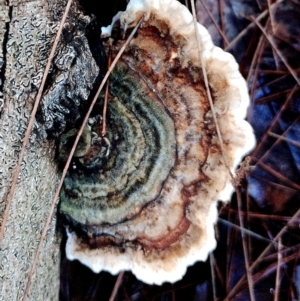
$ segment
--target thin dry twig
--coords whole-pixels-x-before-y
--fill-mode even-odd
[[[118,292],[120,286],[123,279],[124,273],[124,271],[123,271],[121,272],[120,272],[118,276],[114,287],[111,295],[109,299],[109,301],[114,301]]]
[[[277,260],[278,258],[276,274],[275,288],[274,301],[278,301],[279,300],[280,284],[280,273],[282,262],[282,256],[281,252],[282,246],[281,238],[279,238],[278,241]]]
[[[215,274],[214,267],[215,265],[214,260],[212,252],[209,256],[210,261],[211,277],[212,285],[213,297],[213,301],[216,301],[217,299],[217,293],[215,279]]]
[[[79,130],[69,155],[68,159],[66,163],[58,186],[51,204],[51,208],[50,208],[48,217],[41,236],[31,269],[29,274],[27,283],[26,287],[22,301],[25,301],[31,284],[31,280],[35,270],[44,239],[45,239],[48,228],[51,222],[54,211],[59,194],[71,161],[77,146],[79,140],[90,115],[99,95],[103,88],[108,78],[115,66],[139,27],[143,19],[141,18],[118,53],[108,70],[104,77],[96,94],[85,117]]]
[[[108,100],[109,86],[109,81],[107,81],[105,92],[103,108],[102,117],[102,125],[101,134],[100,132],[101,137],[104,137],[106,134],[106,121],[107,105]]]
[[[199,280],[196,281],[190,282],[187,284],[180,286],[172,287],[172,289],[164,290],[164,289],[162,286],[161,289],[162,292],[156,294],[155,298],[151,299],[152,300],[157,300],[158,298],[159,297],[164,296],[170,294],[172,294],[172,291],[178,292],[178,291],[186,289],[190,287],[192,287],[199,284]]]
[[[265,83],[260,86],[259,85],[259,89],[262,89],[267,88],[274,85],[275,84],[279,84],[283,82],[288,80],[288,76],[290,76],[290,73],[287,71],[283,72],[282,73],[280,69],[275,69],[273,73],[277,75],[282,75],[279,77],[277,77],[273,80],[269,81]],[[265,74],[269,72],[269,74],[271,74],[270,70],[259,70]],[[298,89],[300,88],[298,87],[297,87]],[[298,69],[297,72],[299,71]]]
[[[253,98],[255,87],[254,83],[256,83],[258,77],[259,71],[259,65],[258,63],[262,56],[266,41],[265,37],[261,36],[260,36],[259,40],[258,45],[253,56],[249,71],[248,72],[247,78],[246,80],[248,84],[248,87],[251,87],[250,90],[250,94],[251,102],[249,111],[247,119],[250,120],[252,116],[253,112],[254,105]],[[253,69],[255,70],[254,73],[252,80],[252,86],[251,86],[250,81]]]
[[[174,286],[174,284],[172,284],[171,297],[172,295],[172,301],[176,301],[176,294]]]
[[[105,94],[103,107],[102,120],[102,126],[101,135],[103,138],[106,134],[106,120],[107,106],[108,98],[109,86],[109,82],[107,79]],[[108,64],[108,68],[110,67],[111,61],[111,55],[109,52]]]
[[[285,137],[285,133],[281,135],[275,134],[277,133],[269,132],[268,131],[268,135],[272,137],[279,139],[277,140],[282,140],[288,142],[288,143],[300,148],[300,142],[298,142],[295,140],[293,140],[289,138]]]
[[[256,148],[253,152],[252,157],[255,157],[259,150],[261,145],[263,144],[268,137],[268,133],[276,124],[279,120],[283,111],[287,108],[291,100],[298,88],[298,87],[296,84],[293,89],[289,94],[286,99],[284,103],[281,107],[280,110],[272,121],[268,128],[268,129],[264,134]]]
[[[254,283],[256,283],[262,280],[272,274],[276,272],[277,266],[277,262],[269,265],[265,268],[261,270],[253,275],[253,279]],[[235,292],[231,291],[230,292],[223,301],[230,301],[235,299],[236,298],[245,291],[246,287],[245,276],[244,276],[240,279],[238,290],[236,290],[236,286],[233,288]],[[296,255],[292,255],[284,259],[282,263],[285,263],[289,261],[295,260]]]
[[[250,229],[250,220],[251,222],[250,214],[251,208],[250,210],[251,201],[248,189],[247,188],[246,197],[246,219],[247,229]],[[252,264],[252,257],[251,250],[253,250],[253,245],[252,240],[250,236],[248,236],[247,239],[247,245],[249,253],[249,263]],[[243,214],[243,212],[240,213]]]
[[[214,24],[216,28],[221,36],[226,47],[229,43],[229,42],[226,36],[219,26],[213,15],[211,14],[206,5],[203,1],[204,0],[199,0],[200,2],[203,6],[205,10]]]
[[[69,11],[72,1],[73,0],[69,0],[64,13],[52,47],[42,79],[34,105],[25,134],[23,142],[15,172],[14,172],[10,190],[6,200],[6,207],[3,216],[3,218],[0,230],[0,246],[1,246],[3,239],[5,228],[8,218],[13,197],[16,189],[17,181],[20,171],[26,148],[33,125],[35,117],[43,91],[45,84],[49,71],[51,64],[53,58],[62,32],[63,27]]]
[[[270,135],[268,130],[267,132],[269,136],[273,136],[275,138],[276,136],[283,137],[279,139],[278,139],[273,143],[271,147],[269,147],[267,151],[260,157],[258,162],[262,163],[265,158],[268,158],[274,148],[279,145],[283,138],[290,130],[294,126],[298,124],[300,120],[300,116],[298,116],[293,122],[293,123],[289,125],[287,129],[280,135],[282,136],[276,135],[278,134],[273,133]],[[293,144],[297,145],[300,144],[296,142],[291,139],[288,140],[294,141],[293,142]],[[300,187],[297,183],[291,182],[295,184],[295,188]],[[282,174],[278,177],[283,178]],[[287,139],[289,138],[285,138]]]
[[[238,228],[239,226],[235,227],[235,225],[234,221],[236,220],[236,216],[234,215],[230,212],[228,212],[227,216],[227,220],[224,220],[219,217],[218,221],[228,226],[226,227],[227,231],[226,244],[228,246],[234,245],[232,243],[237,236],[237,234],[239,230]],[[233,248],[229,248],[228,252],[226,252],[226,267],[225,282],[226,292],[228,292],[230,288],[230,283],[231,275],[233,270],[233,266],[231,263],[234,255],[233,254]],[[232,206],[232,203],[230,203],[229,206]]]
[[[270,137],[278,138],[272,145],[259,159],[259,161],[263,161],[263,159],[267,158],[271,153],[272,149],[280,143],[280,141],[284,139],[284,135],[285,137],[288,133],[290,131],[298,124],[300,120],[300,116],[296,116],[298,117],[290,124],[288,126],[282,134],[280,135],[277,134],[272,132],[270,126],[268,129],[265,133],[266,138],[272,136]],[[291,143],[295,145],[295,146],[299,146],[299,144],[298,142],[291,139],[289,139]],[[256,150],[253,155],[253,159],[254,157],[254,156],[257,152],[257,150]],[[279,113],[283,113],[281,109]]]
[[[255,28],[255,23],[252,22],[247,26],[232,40],[229,43],[224,49],[225,51],[229,51],[232,47],[233,48],[236,43],[250,30],[254,28]],[[264,18],[267,14],[266,10],[265,12],[261,13],[257,18],[257,20],[260,20]]]
[[[201,46],[201,42],[199,34],[195,9],[195,4],[193,0],[190,1],[191,4],[193,19],[198,49],[199,59],[201,63],[202,69],[205,85],[206,91],[210,106],[213,117],[214,123],[215,124],[218,138],[224,163],[230,175],[231,179],[235,179],[229,167],[224,148],[223,140],[221,134],[218,122],[214,108],[212,98],[208,81],[208,78],[205,66],[201,52],[202,47]]]
[[[255,83],[258,75],[259,67],[258,61],[259,61],[262,55],[264,47],[265,47],[265,38],[262,36],[260,36],[259,40],[258,45],[254,53],[251,63],[246,80],[248,84],[249,88],[251,85],[251,81],[250,83],[251,77],[254,74],[252,81],[252,83]],[[255,94],[253,93],[256,85],[252,84],[250,96],[251,95]],[[254,69],[254,73],[253,71]]]
[[[277,271],[277,262],[276,262],[269,265],[252,276],[255,283],[259,282],[260,281]],[[298,255],[297,253],[293,253],[293,254],[282,259],[282,264],[286,264],[290,262],[298,259]],[[242,289],[241,291],[237,292],[229,298],[227,297],[223,300],[230,300],[233,298],[235,298],[240,295],[243,291]],[[242,286],[243,285],[244,287],[244,282],[240,285]],[[245,277],[243,277],[243,280],[245,280]]]
[[[289,71],[299,86],[300,86],[300,80],[297,75],[296,71],[290,66],[282,52],[280,51],[276,45],[273,40],[273,37],[268,34],[263,27],[256,19],[251,16],[251,20],[258,26],[269,42],[286,67]]]
[[[225,26],[224,13],[224,4],[223,0],[218,0],[219,11],[220,23],[220,28],[221,32],[225,35],[224,26]],[[225,45],[225,41],[224,44],[224,49],[225,47],[226,46],[228,46],[229,43],[228,40],[227,40],[227,44]],[[226,38],[227,39],[227,36]]]
[[[251,271],[250,270],[249,258],[247,246],[246,241],[245,229],[243,217],[241,213],[242,211],[242,207],[241,192],[239,187],[235,186],[236,193],[237,197],[238,207],[238,212],[239,220],[241,228],[242,245],[243,247],[244,257],[246,268],[246,272],[249,290],[250,298],[251,301],[255,301],[254,288],[253,280]]]
[[[274,32],[274,28],[275,24],[272,12],[271,11],[271,0],[267,0],[268,9],[269,13],[271,26],[272,30],[272,32]]]
[[[237,41],[241,38],[251,29],[255,27],[255,23],[253,22],[251,22],[248,26],[243,29],[235,38],[231,41],[230,42],[224,50],[227,51],[228,51],[235,45]],[[269,12],[268,10],[265,10],[256,17],[255,20],[258,22],[264,18],[265,17],[266,17]],[[276,4],[281,2],[284,0],[278,0],[270,6],[270,8],[274,7]]]
[[[285,233],[289,226],[291,224],[295,222],[300,214],[300,209],[298,209],[296,213],[293,216],[274,238],[272,243],[270,243],[258,257],[253,263],[250,267],[250,271],[253,271],[257,266],[263,259],[265,256],[270,250],[276,241]],[[245,280],[245,276],[243,276],[236,284],[231,290],[224,300],[224,301],[228,301],[229,300],[234,296],[236,295],[240,287]]]
[[[247,67],[249,63],[248,61],[251,60],[251,65],[253,65],[253,59],[252,61],[253,56],[252,52],[254,48],[256,52],[257,50],[257,34],[258,28],[257,30],[253,30],[253,32],[249,41],[246,49],[239,65],[239,68],[242,74],[251,74],[250,70],[251,70],[254,68],[250,69],[251,68]]]
[[[299,256],[295,254],[299,254],[300,248],[300,244],[295,245],[288,247],[284,246],[281,241],[281,253],[282,257],[287,257],[291,255],[295,255],[297,259]],[[276,252],[264,257],[264,264],[268,263],[269,262],[277,262],[278,264],[278,252],[277,252]],[[277,245],[277,251],[278,251],[278,243]],[[299,238],[298,236],[297,238]]]
[[[257,4],[257,5],[261,11],[263,9],[260,1],[259,0],[255,0]]]
[[[185,6],[188,8],[189,7],[188,4],[189,1],[187,0],[185,0]]]
[[[273,263],[253,275],[254,282],[256,283],[262,280],[272,274],[276,272],[278,267],[278,263],[276,262]],[[294,252],[294,253],[281,259],[281,266],[282,266],[298,259],[299,259],[298,252]],[[238,292],[235,296],[235,297],[239,295],[242,292]]]
[[[272,241],[271,240],[256,233],[252,231],[247,229],[243,229],[244,233],[250,236],[265,242],[269,243],[273,243],[275,246],[277,243]],[[227,226],[239,230],[237,231],[242,231],[242,228],[239,226],[233,223],[219,217],[218,220],[221,223]]]
[[[290,187],[291,187],[299,191],[300,191],[300,185],[296,183],[284,176],[280,172],[275,170],[270,166],[260,161],[261,160],[253,156],[250,158],[256,162],[256,165],[258,165],[271,174]],[[252,172],[251,170],[250,172]]]
[[[291,300],[297,300],[297,297],[299,300],[299,286],[297,287],[295,287],[294,282],[290,282],[289,288],[290,296],[289,296]],[[295,275],[297,275],[297,270],[299,266],[300,252],[300,248],[297,248],[299,249],[295,252],[293,253],[297,253],[297,257],[294,263],[292,274]]]
[[[220,283],[223,288],[225,285],[224,280],[223,273],[220,269],[218,265],[216,264],[216,260],[213,254],[214,253],[210,253],[212,254],[213,265],[215,278],[215,283],[217,278]],[[216,297],[217,295],[217,289],[216,291]],[[216,288],[216,284],[214,284],[212,285],[215,285]]]
[[[256,105],[260,105],[273,101],[275,101],[276,97],[278,99],[280,97],[284,96],[284,95],[289,93],[293,90],[292,89],[288,89],[288,90],[281,91],[264,97],[261,97],[259,100],[255,102]],[[263,89],[262,87],[261,89]]]
[[[289,75],[291,74],[287,71],[289,70],[280,70],[276,69],[276,70],[269,69],[265,69],[261,68],[260,71],[267,75],[273,74],[278,75]],[[299,69],[295,69],[297,73],[300,71]]]
[[[265,220],[267,219],[269,220],[282,221],[288,221],[292,218],[289,216],[273,215],[257,213],[255,212],[250,212],[250,211],[246,213],[242,212],[241,213],[243,216],[248,215],[250,216],[252,220],[253,218]],[[235,213],[237,213],[236,210],[229,208],[228,211]],[[296,221],[296,225],[298,225],[300,223],[300,219]],[[269,242],[271,242],[270,240]]]

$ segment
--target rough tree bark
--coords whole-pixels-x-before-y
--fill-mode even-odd
[[[80,120],[79,108],[82,102],[86,103],[94,82],[99,73],[99,69],[91,54],[84,31],[90,19],[82,15],[74,3],[66,23],[63,36],[54,59],[41,103],[41,108],[27,147],[5,229],[3,242],[0,247],[0,300],[21,300],[39,240],[44,227],[59,178],[59,172],[55,159],[55,141],[47,138],[47,134],[52,131],[52,136],[58,136],[65,129],[70,119]],[[32,1],[12,0],[8,1],[0,0],[0,194],[0,223],[2,223],[13,174],[17,163],[24,135],[52,45],[66,4],[65,0],[38,0]],[[54,217],[45,239],[37,268],[34,275],[27,300],[58,300],[59,288],[59,247],[60,239],[55,230],[56,222]],[[89,70],[86,74],[82,71],[86,66]]]

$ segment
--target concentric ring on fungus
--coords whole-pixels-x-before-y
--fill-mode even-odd
[[[159,284],[166,281],[174,282],[184,275],[187,266],[197,261],[206,259],[208,254],[215,247],[214,226],[217,215],[216,204],[218,200],[228,201],[233,191],[229,172],[224,163],[217,134],[205,88],[199,57],[193,20],[187,8],[174,0],[140,0],[130,1],[126,11],[117,15],[112,26],[102,29],[103,35],[110,35],[113,28],[112,56],[115,56],[124,43],[122,29],[132,28],[144,14],[144,21],[121,58],[109,81],[110,89],[107,117],[107,134],[105,138],[98,137],[99,123],[91,119],[83,134],[73,161],[81,167],[68,172],[61,195],[60,211],[65,215],[70,224],[66,249],[67,257],[72,260],[76,258],[96,272],[107,270],[114,274],[122,270],[130,270],[143,282]],[[203,57],[228,164],[232,172],[245,154],[254,146],[254,138],[251,127],[244,119],[249,101],[246,84],[238,70],[238,66],[231,55],[214,46],[206,29],[198,25]],[[70,132],[61,137],[60,156],[64,156],[69,140],[76,132]]]

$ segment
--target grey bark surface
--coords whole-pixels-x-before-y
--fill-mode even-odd
[[[64,116],[68,114],[68,110],[60,102],[67,98],[72,99],[75,105],[87,100],[94,81],[98,73],[98,68],[89,50],[88,43],[82,31],[78,30],[74,35],[70,46],[60,42],[50,73],[52,80],[45,90],[41,103],[41,120],[36,121],[25,154],[5,229],[3,242],[0,248],[0,300],[22,300],[28,276],[47,217],[60,175],[55,160],[55,145],[53,141],[46,139],[46,130],[51,128],[53,121],[64,123]],[[36,96],[66,2],[58,0],[39,0],[27,2],[21,1],[13,1],[7,2],[0,0],[0,187],[0,223],[2,223],[7,199],[22,143]],[[34,275],[27,300],[58,300],[59,288],[60,236],[55,232],[56,221],[54,216],[47,234]],[[84,16],[78,17],[78,11],[75,19],[82,20],[87,24],[90,20]],[[87,65],[90,71],[85,75],[81,70]],[[74,28],[74,24],[69,20],[67,27]],[[76,14],[76,10],[73,6],[70,14]],[[71,92],[66,89],[71,87]]]

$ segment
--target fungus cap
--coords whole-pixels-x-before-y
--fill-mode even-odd
[[[200,260],[204,261],[216,245],[213,228],[217,218],[217,200],[228,201],[233,191],[229,172],[224,162],[205,87],[192,15],[187,8],[175,0],[130,0],[126,10],[115,17],[112,25],[102,29],[103,36],[122,36],[121,30],[129,31],[144,15],[144,21],[122,56],[110,80],[110,96],[108,104],[108,149],[99,137],[92,141],[86,154],[74,159],[82,162],[83,173],[69,172],[62,191],[60,209],[70,223],[67,233],[66,255],[71,260],[77,259],[96,272],[105,270],[115,274],[123,270],[130,270],[142,281],[153,284],[178,281],[184,275],[188,266]],[[246,83],[239,72],[237,63],[231,55],[214,46],[206,29],[198,23],[197,28],[201,41],[201,53],[208,78],[228,165],[232,174],[244,155],[252,149],[255,142],[251,126],[244,120],[249,102]],[[120,38],[115,38],[110,48],[114,57],[125,42]],[[94,133],[98,131],[93,124],[91,131]]]

